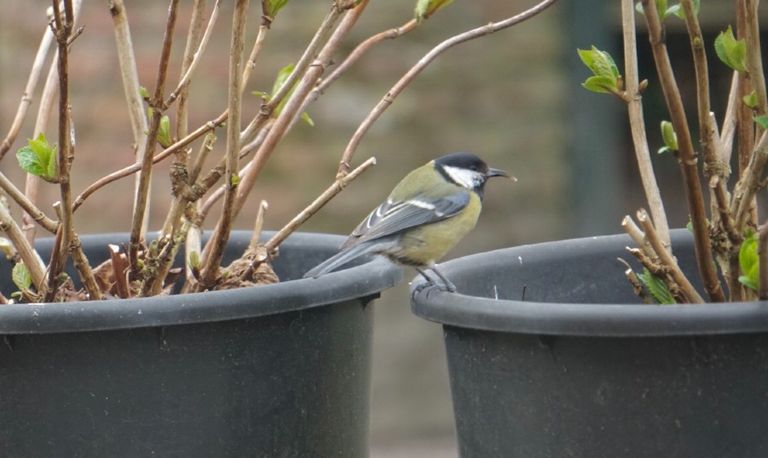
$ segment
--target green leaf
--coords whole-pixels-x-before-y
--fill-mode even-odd
[[[647,268],[644,268],[643,272],[638,276],[653,298],[660,304],[675,304],[676,302],[664,281],[651,273]]]
[[[685,21],[685,14],[683,9],[680,4],[676,4],[669,7],[666,11],[665,16],[672,14]],[[692,0],[693,5],[694,13],[697,17],[700,10],[700,0]]]
[[[280,69],[273,84],[271,95],[262,91],[254,91],[251,93],[263,98],[269,99],[280,90],[287,80],[294,69],[294,64],[289,64]],[[294,83],[294,87],[291,88],[283,99],[274,110],[274,115],[277,116],[281,113],[287,101],[290,97],[294,90],[296,85]],[[305,111],[301,115],[301,119],[305,121],[309,126],[314,126],[314,122]]]
[[[582,83],[582,87],[593,92],[600,93],[612,93],[618,91],[617,82],[613,79],[609,77],[605,76],[591,76]]]
[[[157,141],[165,148],[169,147],[173,143],[171,138],[170,129],[170,121],[168,115],[163,115],[160,120],[159,128],[157,137]]]
[[[279,70],[274,82],[271,93],[273,95],[277,93],[286,81],[295,68],[295,64],[288,64]]]
[[[615,82],[620,75],[618,68],[610,54],[607,52],[600,50],[593,45],[590,50],[577,49],[577,53],[584,64],[592,71],[595,76],[602,76],[610,78]]]
[[[671,122],[664,120],[662,120],[660,126],[663,140],[666,148],[671,151],[675,151],[679,150],[677,137],[673,126]]]
[[[230,178],[230,182],[232,186],[237,186],[240,182],[240,178],[238,174],[234,173],[232,173]]]
[[[739,278],[739,282],[750,288],[757,290],[758,288],[759,267],[758,246],[758,237],[757,233],[750,233],[744,240],[739,250],[739,264],[742,275]]]
[[[662,20],[666,19],[669,15],[674,15],[684,20],[684,12],[680,4],[677,4],[669,6],[667,0],[656,0],[656,8],[659,15]],[[642,2],[637,2],[635,6],[636,11],[644,15],[644,11],[642,6]],[[693,0],[694,12],[698,15],[700,0]]]
[[[760,115],[762,116],[758,116],[754,117],[754,121],[764,130],[768,130],[768,116],[766,115]]]
[[[139,90],[140,94],[140,96],[144,99],[149,99],[150,95],[148,91],[145,86],[140,86]]]
[[[20,166],[27,173],[47,179],[54,179],[57,175],[57,169],[56,165],[57,157],[56,146],[51,146],[42,133],[35,139],[29,139],[27,145],[19,149],[16,154],[17,159]]]
[[[438,10],[447,5],[451,3],[454,0],[417,0],[414,12],[414,17],[420,22],[423,20],[427,19]]]
[[[12,270],[12,280],[17,287],[21,290],[28,290],[32,284],[32,280],[31,275],[28,269],[22,262],[17,262],[14,266]]]
[[[746,71],[746,44],[744,40],[736,40],[730,25],[726,30],[720,33],[715,40],[714,46],[718,58],[729,67],[740,72]]]
[[[193,269],[199,269],[201,265],[200,253],[196,251],[191,251],[188,256],[188,262],[189,266]]]
[[[271,17],[274,18],[281,9],[287,4],[288,0],[268,0],[265,4],[266,10],[266,14]]]
[[[304,113],[301,113],[300,117],[305,123],[311,127],[312,127],[316,126],[313,120],[309,115],[307,112],[302,112]]]
[[[758,104],[757,95],[755,89],[748,94],[742,97],[742,100],[744,104],[748,107],[752,109],[756,109]]]

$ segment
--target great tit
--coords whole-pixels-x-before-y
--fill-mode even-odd
[[[383,255],[396,264],[414,267],[431,285],[435,281],[427,274],[427,270],[434,272],[448,291],[456,291],[455,286],[437,270],[435,262],[440,259],[450,250],[476,225],[481,210],[485,182],[490,178],[498,176],[511,178],[505,171],[488,167],[486,163],[474,154],[460,152],[439,157],[414,170],[398,183],[386,200],[370,213],[353,231],[342,245],[340,252],[307,272],[304,277],[317,277],[332,271],[365,254]]]

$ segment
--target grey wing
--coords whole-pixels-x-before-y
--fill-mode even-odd
[[[395,201],[387,200],[370,213],[368,217],[358,225],[341,248],[346,248],[362,242],[393,235],[406,229],[426,224],[434,223],[452,217],[466,207],[470,200],[470,193],[462,190],[450,195],[438,198],[423,196],[417,196],[406,201]]]

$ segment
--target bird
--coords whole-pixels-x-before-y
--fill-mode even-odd
[[[479,156],[465,152],[458,152],[439,157],[413,170],[398,183],[384,202],[375,208],[351,233],[342,245],[338,253],[306,272],[303,278],[316,278],[335,270],[361,256],[370,254],[381,255],[397,265],[412,267],[431,284],[441,286],[449,292],[456,292],[456,287],[438,269],[436,263],[475,227],[481,210],[485,183],[492,177],[514,178],[503,170],[489,167]],[[430,276],[428,272],[435,273],[439,282]]]

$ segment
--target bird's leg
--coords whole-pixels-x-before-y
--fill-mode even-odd
[[[414,296],[418,294],[425,288],[437,284],[431,276],[427,274],[427,271],[421,268],[413,266],[417,271],[426,281],[418,285],[413,291],[412,295]]]
[[[447,292],[456,292],[457,290],[454,284],[445,277],[437,268],[436,264],[432,263],[427,267],[432,271],[438,276],[443,283],[444,286]]]

